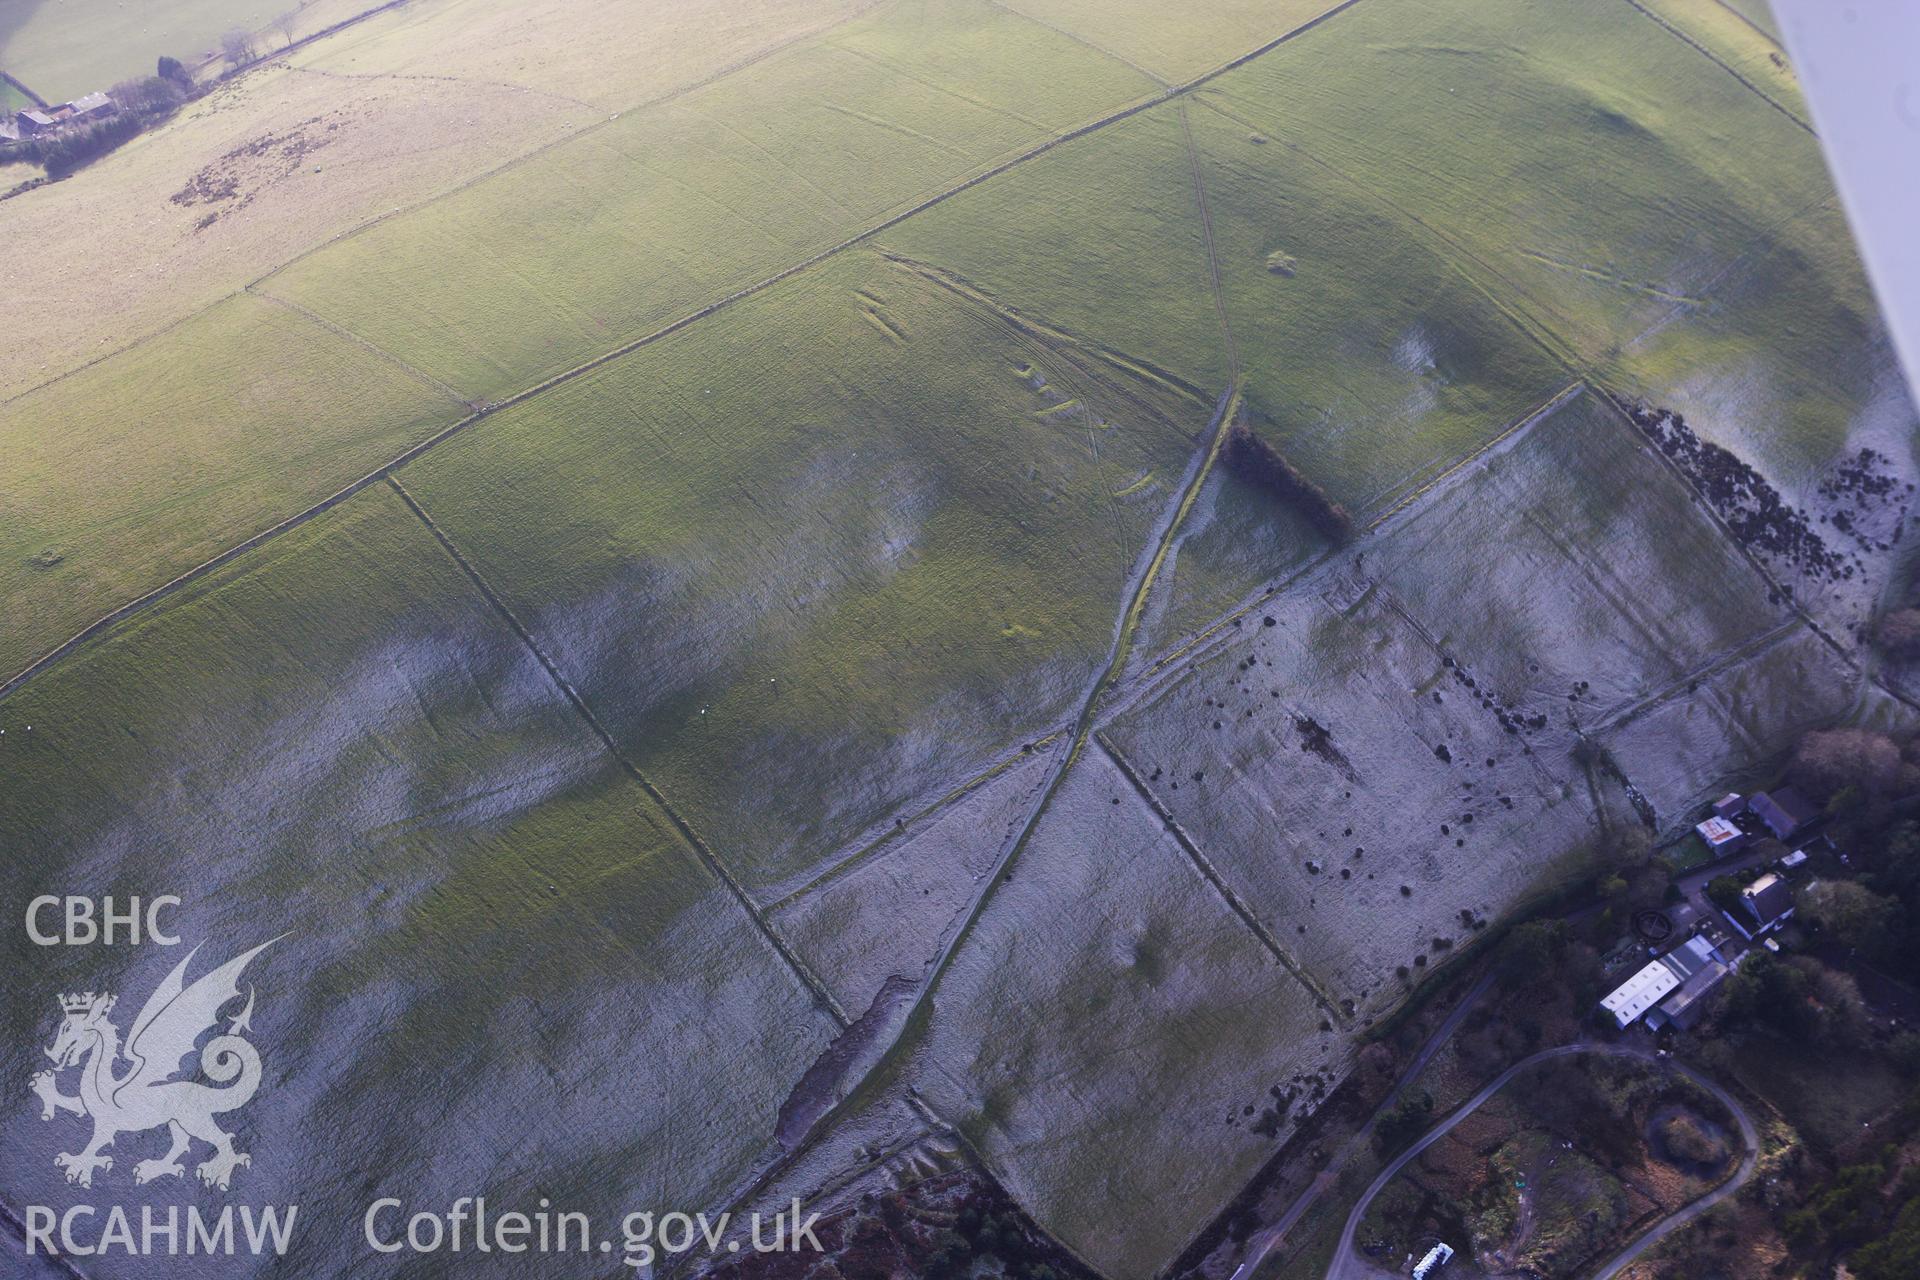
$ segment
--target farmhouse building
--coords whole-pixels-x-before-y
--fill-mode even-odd
[[[114,114],[116,110],[115,103],[104,93],[95,91],[64,105],[74,123],[102,119]]]
[[[1428,1280],[1450,1261],[1454,1253],[1450,1246],[1443,1242],[1435,1245],[1416,1265],[1412,1273],[1413,1280]]]
[[[1805,828],[1818,814],[1820,810],[1790,785],[1769,793],[1758,793],[1753,798],[1751,807],[1754,813],[1761,818],[1776,837],[1785,840]]]
[[[22,137],[30,137],[54,128],[59,120],[52,114],[46,111],[31,108],[18,111],[14,117]]]
[[[1712,813],[1716,817],[1730,820],[1749,809],[1745,797],[1738,793],[1729,793],[1714,803]]]
[[[1746,844],[1747,835],[1727,817],[1715,816],[1696,825],[1695,830],[1705,844],[1711,857],[1717,858],[1734,852]]]
[[[1778,874],[1768,873],[1741,891],[1741,907],[1747,919],[1736,921],[1751,938],[1768,931],[1792,916],[1794,911],[1793,895],[1789,884]]]

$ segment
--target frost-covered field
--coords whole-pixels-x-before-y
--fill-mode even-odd
[[[241,1124],[249,1197],[299,1199],[321,1243],[285,1263],[295,1276],[466,1274],[473,1259],[344,1257],[368,1189],[564,1200],[588,1211],[847,1202],[871,1187],[978,1160],[1055,1236],[1117,1280],[1161,1271],[1343,1078],[1366,1031],[1495,923],[1648,826],[1671,833],[1725,786],[1757,780],[1809,725],[1907,717],[1863,637],[1902,579],[1916,425],[1817,156],[1778,67],[1744,83],[1707,55],[1766,60],[1755,28],[1701,21],[1690,44],[1635,7],[1573,0],[1358,0],[1311,24],[1322,5],[1195,4],[958,0],[757,6],[685,59],[656,48],[622,71],[574,24],[448,0],[421,0],[227,87],[93,169],[1,204],[45,350],[0,362],[26,391],[0,408],[0,680],[0,724],[0,842],[22,893],[182,893],[181,932],[221,950],[286,932],[258,973],[269,1092]],[[0,1079],[37,1067],[63,988],[143,991],[167,966],[144,953],[48,953],[7,932]],[[312,84],[496,104],[498,156],[422,135],[415,155],[284,93],[265,128],[260,86]],[[0,1200],[54,1203],[65,1137],[20,1090],[0,1100]],[[46,258],[94,264],[75,297],[127,295],[119,320],[54,317]],[[1286,455],[1292,498],[1254,485],[1221,446],[1232,427]],[[1354,537],[1335,543],[1299,499],[1312,490],[1352,509]],[[173,199],[234,178],[213,222]],[[690,0],[662,36],[703,26]],[[87,230],[123,246],[110,271]]]

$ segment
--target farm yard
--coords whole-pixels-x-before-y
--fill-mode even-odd
[[[0,832],[23,892],[178,893],[186,937],[266,940],[258,1025],[278,1071],[246,1191],[350,1223],[374,1181],[419,1200],[550,1198],[612,1220],[633,1207],[841,1206],[975,1165],[1076,1262],[1115,1280],[1162,1275],[1346,1078],[1372,1032],[1500,923],[1769,769],[1810,725],[1912,721],[1863,643],[1908,550],[1916,418],[1766,16],[1704,0],[1410,0],[1166,6],[1128,0],[673,0],[654,15],[563,0],[414,0],[235,77],[95,167],[0,203],[0,228],[24,254],[9,317],[34,340],[0,356]],[[23,1076],[57,989],[148,989],[168,966],[147,953],[47,957],[12,931],[0,951],[35,993],[6,1005],[0,1065]],[[7,1204],[55,1194],[47,1126],[16,1104],[0,1107]],[[288,1274],[401,1274],[324,1233]],[[149,1259],[144,1275],[240,1275],[241,1260]],[[466,1274],[445,1254],[405,1274]]]
[[[276,0],[181,0],[165,5],[140,6],[137,17],[129,17],[124,5],[101,0],[13,0],[0,10],[0,65],[52,103],[62,101],[143,74],[151,74],[157,58],[163,54],[194,62],[206,51],[217,49],[221,35],[233,29],[259,30],[291,6]]]

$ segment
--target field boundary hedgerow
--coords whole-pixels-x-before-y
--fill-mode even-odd
[[[679,835],[707,869],[747,913],[768,944],[842,1030],[852,1022],[827,988],[764,916],[747,891],[708,844],[647,777],[627,757],[583,697],[559,669],[525,625],[407,489],[391,474],[385,480],[490,606],[501,617],[545,671],[551,681],[616,762],[641,788],[672,824]]]
[[[1110,720],[1156,690],[1171,669],[1183,661],[1200,661],[1199,649],[1321,568],[1338,552],[1330,547],[1276,582],[1262,586],[1229,609],[1192,631],[1135,676],[1106,711],[1105,720]],[[1591,385],[1583,378],[1570,383],[1545,402],[1526,411],[1486,443],[1448,465],[1417,491],[1369,524],[1364,531],[1370,534],[1389,517],[1430,495],[1491,450],[1506,443],[1555,412],[1576,393]]]
[[[1637,0],[1624,0],[1624,2],[1711,61],[1770,106],[1812,136],[1819,136],[1812,125],[1766,92],[1699,42],[1648,9]]]
[[[397,206],[315,243],[251,279],[239,287],[85,362],[0,399],[0,405],[10,404],[158,338],[243,293],[252,292],[265,297],[258,287],[284,270],[325,249],[400,216],[422,209],[616,122],[621,116],[663,105],[746,70],[806,40],[817,38],[836,26],[859,19],[890,0],[872,0],[869,4],[830,22],[791,35],[763,49],[735,60],[695,81],[668,90],[558,136],[426,196]]]
[[[0,698],[4,698],[92,638],[243,553],[310,520],[497,411],[525,401],[660,340],[868,241],[910,218],[1055,149],[1140,114],[1169,99],[1192,94],[1214,80],[1286,44],[1361,2],[1344,0],[1260,46],[1182,84],[1044,140],[758,282],[750,284],[672,322],[495,403],[489,403],[410,448],[362,478],[107,613],[0,683]],[[576,130],[426,199],[398,208],[314,246],[238,289],[282,301],[258,287],[295,262],[401,213],[433,203],[611,122],[622,112]],[[1516,313],[1477,276],[1455,263],[1462,277],[1536,344],[1578,378],[1585,378],[1581,362],[1561,346],[1558,336]],[[631,108],[638,110],[688,94],[877,8],[885,0],[877,0],[845,18],[775,44],[706,77]],[[1288,143],[1304,158],[1365,192],[1400,217],[1416,225],[1501,283],[1513,286],[1501,273],[1437,229],[1297,144]],[[7,399],[9,403],[79,371],[74,369]],[[1217,105],[1200,98],[1204,104],[1238,125],[1249,123]],[[193,317],[186,316],[120,350],[142,343]],[[1844,656],[1843,648],[1808,618],[1818,634]],[[1731,537],[1718,517],[1709,515]]]
[[[894,826],[885,826],[857,843],[849,853],[835,861],[797,887],[766,904],[765,911],[773,914],[819,892],[884,854],[888,847],[902,841],[960,801],[1008,772],[1033,753],[1052,749],[1061,738],[1063,730],[1056,730],[1012,749],[982,771],[945,790]]]
[[[0,70],[0,81],[11,87],[36,106],[43,109],[49,106],[46,100],[19,79],[4,70]]]
[[[245,292],[288,310],[333,334],[360,347],[376,357],[390,364],[424,386],[441,394],[471,412],[480,407],[477,403],[462,396],[451,387],[360,335],[295,301],[249,288]]]
[[[1757,33],[1770,44],[1784,53],[1784,47],[1779,37],[1762,26],[1727,0],[1714,0],[1717,5]]]
[[[1805,625],[1804,619],[1794,616],[1730,648],[1712,656],[1699,666],[1676,677],[1665,686],[1641,698],[1617,708],[1584,730],[1591,737],[1609,734],[1641,718],[1678,698],[1687,696],[1695,684],[1758,657],[1798,633]]]
[[[1329,1018],[1344,1025],[1350,1020],[1310,971],[1295,958],[1260,920],[1249,904],[1234,890],[1117,745],[1096,729],[1091,738],[1154,813],[1196,870],[1255,937],[1306,990]]]
[[[488,404],[415,445],[367,475],[113,610],[0,683],[0,698],[5,698],[82,644],[247,551],[297,527],[385,477],[494,412],[517,405],[667,337],[874,238],[906,220],[1051,151],[1144,112],[1172,97],[1186,94],[1312,30],[1362,0],[1342,0],[1338,4],[1256,48],[1164,93],[1146,98],[1040,142],[764,279],[746,286],[676,320],[496,402]],[[262,286],[279,272],[318,251],[398,215],[446,197],[613,121],[621,112],[584,127],[413,205],[400,207],[312,247],[202,310],[248,290],[270,298]],[[695,83],[675,90],[633,110],[679,97],[821,33],[815,31],[794,36]],[[17,400],[74,373],[76,368],[9,398]],[[877,2],[821,30],[830,29],[877,7]],[[136,340],[131,346],[144,342],[163,330]]]
[[[1115,61],[1159,84],[1164,88],[1172,88],[1174,83],[1159,74],[1113,50],[1107,48],[1084,35],[1052,23],[1034,14],[1028,13],[1002,0],[984,0],[989,6],[1045,28],[1096,53]]]

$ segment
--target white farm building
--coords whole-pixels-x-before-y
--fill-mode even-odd
[[[1703,937],[1693,937],[1669,953],[1650,962],[1601,1000],[1601,1007],[1613,1017],[1620,1028],[1624,1029],[1691,979],[1711,966],[1721,963],[1719,955],[1709,940]]]
[[[1637,971],[1624,983],[1601,1000],[1601,1007],[1612,1015],[1621,1029],[1629,1026],[1668,994],[1677,989],[1681,981],[1668,966],[1656,959]]]

